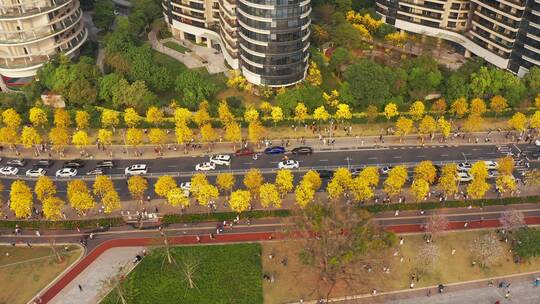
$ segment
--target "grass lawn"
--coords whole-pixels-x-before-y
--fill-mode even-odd
[[[184,64],[173,58],[167,55],[160,53],[156,51],[153,51],[154,55],[154,59],[157,64],[163,66],[169,70],[174,75],[176,75],[182,72],[188,68],[184,65]]]
[[[58,247],[58,251],[63,255],[64,259],[61,263],[57,263],[50,247],[40,246],[35,246],[31,248],[23,247],[0,246],[0,282],[2,282],[2,292],[0,292],[0,303],[25,303],[31,300],[35,295],[75,261],[83,251],[77,246],[70,246],[68,252],[64,251],[63,247]]]
[[[169,42],[164,43],[164,47],[165,46],[176,51],[184,54],[185,53],[190,51],[189,49],[179,44],[172,41],[167,41]]]
[[[483,269],[478,266],[472,266],[472,259],[469,252],[469,244],[478,236],[488,232],[454,232],[443,234],[435,242],[439,247],[439,258],[431,271],[421,277],[419,281],[414,283],[416,287],[436,285],[440,283],[447,283],[479,279],[523,272],[540,271],[540,259],[535,259],[518,264],[513,263],[511,255],[508,251],[503,262],[490,268]],[[264,297],[265,303],[281,303],[293,301],[297,301],[301,298],[308,299],[316,299],[325,295],[328,290],[328,285],[318,279],[318,272],[314,269],[300,263],[298,256],[301,244],[295,241],[277,243],[263,243],[263,269],[265,273],[272,274],[276,279],[274,283],[263,281]],[[409,288],[410,280],[415,262],[415,257],[419,247],[424,243],[421,235],[404,236],[404,245],[396,247],[388,252],[381,253],[369,262],[374,271],[369,273],[359,265],[352,270],[358,273],[357,280],[348,283],[340,282],[333,288],[332,297],[356,294],[369,293],[374,286],[379,292]],[[284,267],[280,262],[287,255],[288,265]],[[389,274],[383,272],[381,267],[390,267],[391,270]],[[272,259],[267,258],[271,252],[276,256]],[[457,249],[455,255],[451,254],[453,248]],[[405,259],[400,262],[401,255]],[[398,252],[397,257],[392,254]]]
[[[153,250],[130,274],[124,286],[128,303],[158,303],[162,304],[173,303],[198,303],[202,304],[235,303],[257,304],[263,302],[262,291],[261,248],[259,244],[243,244],[239,245],[175,247],[171,249],[176,264],[169,265],[163,248]],[[184,273],[186,261],[192,261],[197,266],[193,277],[195,288],[191,289]],[[119,303],[116,298],[116,294],[111,293],[100,303]]]

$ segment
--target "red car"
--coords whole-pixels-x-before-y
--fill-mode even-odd
[[[235,153],[235,156],[244,156],[253,155],[255,153],[253,149],[249,148],[244,148],[239,150],[238,149]]]

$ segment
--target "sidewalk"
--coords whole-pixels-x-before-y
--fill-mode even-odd
[[[81,158],[81,150],[85,151],[90,159],[116,159],[166,158],[197,156],[205,156],[211,154],[229,154],[235,152],[233,148],[240,149],[242,144],[223,141],[214,143],[213,149],[209,152],[208,143],[203,143],[195,147],[180,145],[167,144],[163,150],[163,155],[158,155],[155,150],[156,146],[147,144],[136,147],[121,145],[112,145],[103,150],[94,145],[87,146],[82,149],[78,149],[73,146],[67,146],[63,156],[55,152],[43,152],[36,157],[34,148],[25,148],[21,145],[17,145],[18,155],[15,150],[4,148],[0,153],[1,157],[17,157],[29,159],[38,158],[70,159]],[[418,146],[422,145],[418,135],[411,135],[403,137],[393,136],[361,136],[308,138],[301,142],[300,138],[264,141],[260,142],[258,147],[254,147],[256,151],[262,151],[266,146],[277,145],[282,145],[290,149],[301,146],[310,146],[316,151],[335,151],[373,149],[385,149],[402,146]],[[426,139],[423,146],[449,146],[472,145],[505,145],[515,143],[524,144],[524,141],[516,141],[514,136],[506,137],[507,132],[492,132],[489,136],[490,142],[484,141],[488,136],[488,132],[479,132],[464,136],[451,137],[442,143],[438,134],[433,140]],[[249,146],[255,146],[251,142]],[[174,142],[171,138],[169,142]]]
[[[56,304],[74,303],[81,304],[90,304],[99,303],[103,296],[107,294],[112,288],[106,282],[111,278],[119,274],[120,269],[127,267],[131,269],[133,265],[132,261],[135,256],[143,250],[143,247],[120,247],[109,249],[100,256],[88,267],[81,272],[54,297],[49,303]],[[82,290],[79,289],[79,284],[82,288]]]

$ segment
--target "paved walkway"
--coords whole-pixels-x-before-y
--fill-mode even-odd
[[[143,247],[119,247],[117,248],[112,248],[106,251],[101,255],[88,267],[81,272],[56,295],[49,303],[60,304],[90,304],[99,303],[100,299],[110,291],[110,287],[107,285],[107,281],[111,278],[119,274],[120,269],[133,268],[132,259],[143,250]],[[79,289],[79,284],[82,288],[82,290]]]
[[[422,147],[418,135],[407,136],[401,139],[397,136],[386,136],[382,137],[378,136],[361,136],[333,137],[334,143],[329,145],[328,135],[318,138],[306,138],[302,143],[292,131],[290,139],[279,140],[275,139],[268,142],[262,142],[258,144],[255,150],[262,151],[266,145],[287,145],[287,149],[302,146],[310,146],[316,151],[335,151],[377,149],[387,149],[401,147]],[[150,144],[141,145],[136,148],[138,154],[134,154],[135,148],[117,144],[108,146],[106,150],[98,149],[96,145],[85,146],[82,150],[88,153],[88,158],[95,159],[109,159],[113,158],[130,159],[138,159],[151,157],[168,158],[186,156],[203,156],[222,153],[229,154],[240,148],[240,144],[224,141],[215,143],[211,152],[208,151],[208,144],[204,144],[197,148],[189,146],[168,144],[163,151],[163,155],[157,156],[155,150],[155,146]],[[440,142],[438,134],[433,141],[427,140],[423,146],[428,147],[474,145],[483,145],[512,146],[512,144],[527,144],[523,141],[516,142],[515,136],[506,137],[506,132],[489,134],[490,142],[483,141],[488,137],[488,132],[478,132],[465,136],[452,137],[444,142]],[[0,152],[0,156],[7,157],[38,158],[47,158],[47,152],[36,157],[34,148],[25,148],[19,144],[16,150],[4,149]],[[48,158],[63,159],[81,158],[81,151],[73,146],[67,146],[63,156],[55,152]],[[174,135],[172,131],[167,142],[172,143]],[[117,130],[117,134],[121,137],[123,130]],[[531,153],[536,148],[529,144]],[[354,135],[356,128],[361,128],[361,124],[353,128]],[[478,137],[478,143],[474,143]]]
[[[385,303],[392,304],[442,304],[481,303],[492,304],[499,300],[501,304],[519,303],[528,304],[536,304],[540,303],[540,288],[534,287],[532,283],[534,275],[529,278],[525,278],[521,281],[511,283],[510,289],[510,296],[505,300],[506,289],[488,286],[457,291],[448,291],[441,294],[437,293],[436,289],[432,288],[431,294],[428,298],[427,293],[423,296],[412,297],[407,299],[400,299],[385,301]]]

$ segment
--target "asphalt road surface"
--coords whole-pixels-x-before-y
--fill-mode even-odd
[[[415,164],[425,160],[432,160],[435,164],[452,162],[457,163],[466,161],[493,160],[510,153],[516,154],[520,151],[532,151],[536,147],[529,145],[482,145],[448,146],[441,145],[423,148],[418,146],[396,147],[385,149],[371,149],[352,151],[333,151],[317,152],[311,155],[297,156],[286,154],[289,158],[299,161],[301,167],[297,170],[293,170],[296,182],[300,179],[304,171],[311,169],[334,169],[338,167],[359,168],[366,166],[375,166],[379,167],[388,166],[407,165],[411,177]],[[148,164],[149,189],[153,189],[153,185],[157,177],[161,175],[171,175],[175,177],[178,183],[189,181],[197,163],[208,161],[209,157],[194,157],[160,158],[135,160],[114,160],[116,167],[104,172],[114,177],[115,187],[123,199],[130,199],[124,174],[124,168],[136,163]],[[216,170],[203,172],[208,176],[209,181],[214,183],[216,174],[222,172],[232,172],[236,175],[236,187],[242,187],[242,175],[251,168],[258,168],[262,171],[266,181],[273,181],[278,164],[283,158],[284,154],[272,155],[263,154],[256,161],[250,156],[232,156],[231,166],[217,166]],[[19,168],[19,174],[15,177],[0,177],[4,185],[4,191],[9,191],[10,185],[15,179],[26,179],[32,187],[37,179],[24,177],[25,172],[35,164],[38,160],[29,160],[24,167]],[[85,166],[79,170],[78,178],[85,177],[90,179],[94,177],[86,176],[86,172],[95,168],[97,160],[84,160]],[[47,171],[46,175],[53,177],[56,171],[62,167],[65,161],[57,160]],[[58,193],[60,197],[65,197],[67,179],[57,179]],[[533,162],[530,167],[540,167],[540,163]],[[8,159],[0,161],[0,166],[5,165]],[[386,175],[381,175],[381,183],[385,179]]]

